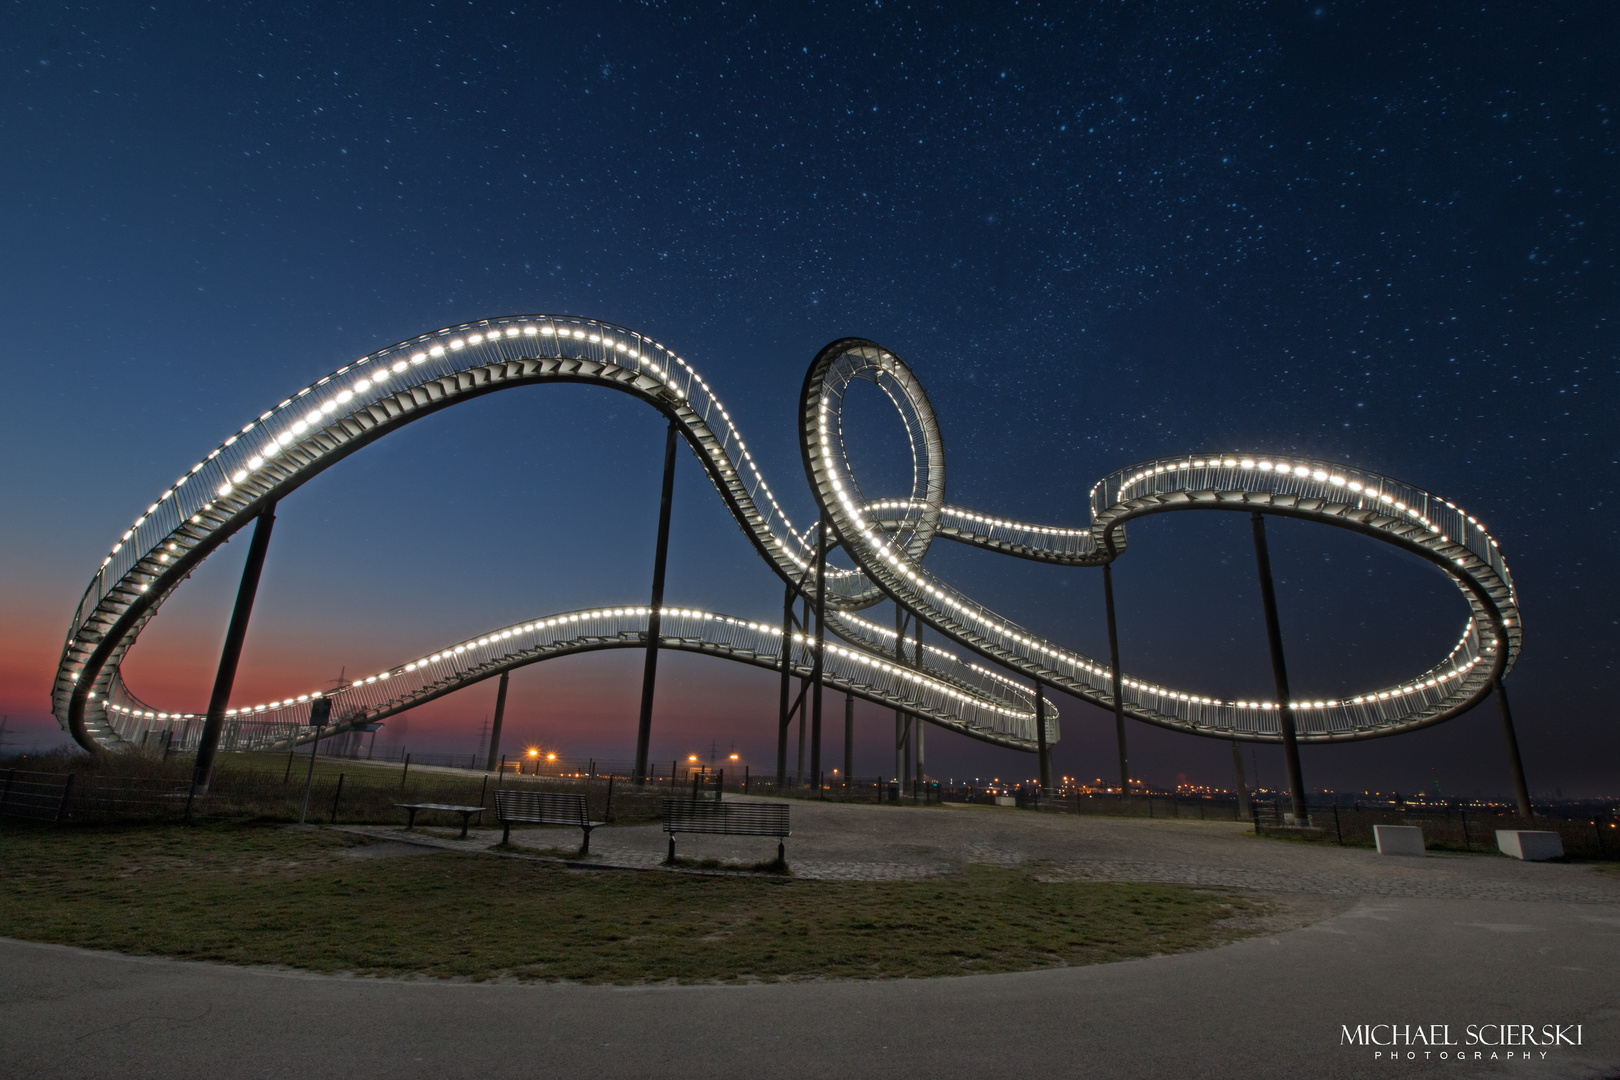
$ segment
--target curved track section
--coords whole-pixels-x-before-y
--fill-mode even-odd
[[[921,560],[937,537],[1020,557],[1075,566],[1101,566],[1124,551],[1123,525],[1132,518],[1179,509],[1264,510],[1353,529],[1405,548],[1439,565],[1461,588],[1473,613],[1452,653],[1412,680],[1340,700],[1292,702],[1301,741],[1371,737],[1440,721],[1476,703],[1511,664],[1520,644],[1516,599],[1496,543],[1474,519],[1447,501],[1387,478],[1322,462],[1264,456],[1196,455],[1145,463],[1107,477],[1092,489],[1090,527],[1064,528],[1005,520],[944,503],[945,463],[939,426],[920,382],[902,361],[873,342],[847,338],[825,348],[812,365],[801,396],[801,446],[815,501],[855,567],[829,567],[826,587],[830,629],[849,646],[829,644],[829,666],[846,650],[854,667],[829,680],[990,742],[1031,750],[1037,742],[1030,698],[1009,679],[935,649],[915,677],[957,689],[966,705],[942,691],[935,706],[859,678],[859,671],[892,662],[894,635],[853,613],[890,597],[955,642],[998,664],[1112,708],[1111,682],[1104,665],[1020,628],[927,573]],[[197,564],[262,511],[349,454],[405,424],[453,404],[514,386],[576,381],[613,388],[645,401],[675,422],[752,544],[784,581],[812,590],[813,527],[796,530],[754,461],[733,418],[690,364],[655,341],[608,323],[552,316],[491,319],[434,332],[371,354],[298,391],[236,432],[159,496],[111,548],[74,613],[53,690],[53,712],[86,748],[125,745],[136,728],[152,720],[186,718],[146,708],[123,687],[119,664],[149,618]],[[873,383],[896,407],[911,443],[913,484],[906,498],[869,500],[862,496],[843,446],[842,396],[858,380]],[[1185,731],[1264,741],[1280,739],[1277,703],[1222,700],[1126,676],[1123,707],[1133,718]],[[758,663],[758,648],[674,632],[672,645]],[[622,624],[609,638],[646,633],[644,609],[617,609]],[[534,644],[540,652],[508,667],[588,647]],[[458,686],[488,676],[479,669],[450,678]]]
[[[338,691],[314,692],[228,711],[227,721],[251,721],[251,733],[235,741],[238,746],[282,746],[311,738],[315,732],[307,723],[314,698],[331,697],[335,725],[322,733],[331,734],[387,718],[516,668],[568,655],[611,649],[645,649],[648,607],[616,607],[567,612],[501,628],[360,679]],[[823,684],[876,704],[897,708],[963,734],[1023,749],[1027,742],[1022,733],[1034,710],[1031,691],[944,650],[930,647],[923,670],[829,640]],[[661,612],[660,648],[700,653],[780,672],[783,644],[781,627],[698,609],[666,607]],[[175,716],[152,709],[115,681],[105,707],[128,741],[138,741],[144,732],[169,728],[171,719],[200,720],[195,714]],[[811,677],[815,640],[795,634],[789,668],[799,678]],[[1056,736],[1056,720],[1048,717],[1049,736]]]
[[[876,343],[854,338],[834,342],[817,355],[802,385],[800,413],[804,466],[816,500],[844,548],[875,587],[953,640],[995,662],[1111,709],[1114,695],[1107,665],[1013,624],[928,572],[914,552],[936,536],[1035,560],[1083,567],[1109,563],[1125,550],[1124,525],[1134,518],[1177,510],[1218,509],[1282,514],[1350,529],[1405,549],[1437,565],[1459,587],[1472,612],[1449,654],[1410,680],[1328,700],[1302,699],[1290,703],[1300,741],[1319,742],[1379,736],[1438,722],[1473,706],[1511,665],[1521,643],[1516,595],[1497,544],[1475,518],[1448,501],[1393,479],[1336,464],[1288,456],[1233,454],[1188,455],[1146,462],[1111,475],[1091,488],[1091,527],[1068,529],[1006,520],[943,504],[943,483],[903,500],[864,498],[848,461],[841,410],[847,390],[859,381],[875,382],[896,403],[915,441],[939,439],[928,397],[903,362]],[[1231,700],[1128,676],[1122,678],[1124,711],[1133,718],[1179,730],[1264,741],[1280,741],[1280,710],[1276,702]]]

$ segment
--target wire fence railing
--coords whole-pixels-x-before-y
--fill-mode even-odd
[[[1157,818],[1237,822],[1263,836],[1350,847],[1374,848],[1377,825],[1419,826],[1430,851],[1496,852],[1496,830],[1525,829],[1557,832],[1567,857],[1585,860],[1620,858],[1620,804],[1613,800],[1568,800],[1542,805],[1531,818],[1521,818],[1505,804],[1482,802],[1395,802],[1389,799],[1323,794],[1313,799],[1309,826],[1290,824],[1286,800],[1263,793],[1241,805],[1235,794],[1140,791],[1123,800],[1118,793],[1084,788],[1039,789],[1036,785],[948,780],[905,781],[882,774],[846,777],[839,771],[813,782],[790,773],[779,786],[774,772],[756,772],[746,763],[719,765],[673,759],[652,770],[646,786],[630,783],[631,763],[621,760],[551,756],[509,758],[487,773],[473,755],[402,754],[393,762],[359,761],[324,752],[311,761],[306,748],[299,753],[235,754],[222,758],[206,796],[191,796],[190,759],[157,753],[117,755],[113,765],[80,756],[59,755],[14,759],[13,767],[0,768],[0,818],[50,823],[96,823],[123,819],[238,818],[353,824],[400,824],[405,818],[399,804],[430,802],[485,807],[494,823],[494,793],[506,787],[582,793],[596,819],[623,824],[657,821],[661,800],[675,795],[714,800],[740,796],[909,805],[956,803],[996,805],[1061,815]]]

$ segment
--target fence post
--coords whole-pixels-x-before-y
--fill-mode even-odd
[[[1460,818],[1466,850],[1471,852],[1471,840],[1468,829],[1466,817],[1466,808],[1460,808]]]
[[[480,797],[480,806],[483,807],[487,800],[488,777],[487,772],[483,779]],[[340,784],[341,782],[341,774],[340,776]]]
[[[1257,838],[1260,834],[1259,809],[1257,800],[1251,800],[1250,805],[1253,821],[1254,831]]]
[[[408,775],[410,760],[410,754],[406,752],[404,759],[404,766],[402,771],[401,790],[404,790],[406,778]]]
[[[1343,846],[1342,834],[1339,811],[1336,801],[1332,807],[1334,816],[1335,829],[1338,846]]]
[[[611,803],[615,776],[609,775],[606,798],[606,803],[604,811],[604,821],[611,823],[612,819],[611,814]]]
[[[723,768],[718,771],[716,778],[716,783],[715,802],[718,803],[722,801],[724,777],[724,770]]]
[[[335,824],[344,783],[344,774],[340,773],[334,797],[329,824]]]
[[[745,765],[745,772],[744,795],[748,794],[750,781],[750,766]]]
[[[1592,820],[1592,824],[1594,829],[1598,859],[1604,858],[1604,852],[1602,840],[1601,825],[1601,818],[1594,816]]]
[[[74,774],[69,773],[63,789],[56,816],[55,822],[59,823],[65,819],[67,811],[68,802],[73,785]]]

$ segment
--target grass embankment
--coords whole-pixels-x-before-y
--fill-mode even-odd
[[[1267,906],[1245,898],[1170,884],[1041,883],[1027,873],[977,866],[956,877],[919,882],[819,882],[618,871],[572,871],[554,864],[451,852],[363,858],[363,842],[343,833],[219,822],[191,828],[153,825],[55,830],[0,825],[0,935],[131,953],[247,964],[285,964],[314,971],[471,978],[563,979],[606,983],[953,975],[1077,965],[1204,948],[1244,935]]]

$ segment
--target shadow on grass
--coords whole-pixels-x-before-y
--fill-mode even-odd
[[[670,867],[684,869],[761,873],[791,876],[792,872],[788,862],[781,856],[752,863],[733,862],[714,858],[693,858],[677,856],[672,859],[666,859],[662,865]]]

